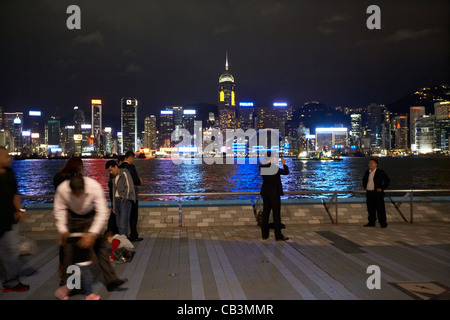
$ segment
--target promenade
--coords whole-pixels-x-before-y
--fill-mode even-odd
[[[287,241],[274,241],[273,230],[268,240],[261,240],[260,229],[255,225],[208,227],[179,227],[149,228],[142,233],[143,241],[135,243],[137,252],[132,262],[113,266],[119,277],[129,279],[122,287],[126,290],[108,292],[101,282],[102,277],[98,275],[94,290],[104,300],[257,300],[268,302],[272,300],[411,300],[450,299],[450,226],[449,222],[423,221],[413,223],[393,222],[385,229],[364,227],[359,223],[332,224],[328,223],[304,225],[286,223],[286,229],[282,232],[291,239]],[[24,264],[23,282],[31,286],[29,291],[21,293],[0,293],[0,300],[56,300],[53,294],[58,286],[58,246],[55,232],[32,232],[27,235],[36,241],[35,254],[20,257]],[[379,266],[380,289],[368,289],[368,278],[375,275],[368,266]],[[72,295],[71,300],[83,300],[83,295]]]

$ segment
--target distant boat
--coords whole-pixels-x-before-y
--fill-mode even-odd
[[[293,160],[297,160],[316,161],[339,161],[343,160],[340,156],[336,155],[325,155],[321,152],[313,155],[300,155],[296,157],[293,158]]]

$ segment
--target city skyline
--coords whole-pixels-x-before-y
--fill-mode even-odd
[[[381,30],[368,30],[366,26],[368,2],[303,2],[279,1],[209,2],[203,5],[198,1],[168,1],[163,4],[147,4],[131,1],[124,6],[117,3],[74,1],[81,9],[81,30],[68,30],[66,26],[68,2],[37,1],[32,4],[18,1],[0,4],[0,10],[4,48],[1,53],[2,74],[0,80],[4,85],[0,95],[0,105],[7,111],[34,109],[60,116],[67,114],[77,105],[87,108],[91,99],[103,99],[103,115],[117,115],[119,107],[118,102],[122,96],[137,97],[140,102],[139,116],[141,120],[168,105],[217,104],[217,81],[224,68],[225,53],[228,52],[230,71],[236,78],[236,101],[253,101],[258,105],[269,105],[275,101],[286,101],[291,105],[298,105],[313,100],[332,106],[364,107],[373,102],[387,104],[420,87],[449,82],[448,41],[448,3],[443,1],[396,3],[378,2],[381,12]],[[123,14],[131,18],[129,24],[118,18]]]

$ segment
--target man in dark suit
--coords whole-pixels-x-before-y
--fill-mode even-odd
[[[281,209],[281,196],[284,195],[280,175],[286,175],[290,173],[285,159],[281,158],[283,168],[276,167],[277,170],[275,174],[262,174],[263,181],[260,193],[263,199],[263,211],[261,221],[262,238],[265,240],[269,238],[269,223],[268,223],[270,212],[272,210],[273,217],[275,237],[276,240],[288,240],[289,238],[284,236],[281,232],[281,217],[280,213]],[[262,173],[262,169],[272,166],[275,159],[268,151],[268,155],[270,158],[269,163],[259,166],[260,173]]]
[[[135,155],[134,151],[126,151],[123,162],[119,166],[119,168],[125,168],[129,171],[134,183],[136,196],[136,201],[132,203],[132,207],[130,215],[130,232],[129,241],[142,241],[143,239],[138,236],[137,226],[138,218],[138,188],[141,184],[141,180],[138,174],[134,165]]]
[[[386,228],[387,224],[386,213],[384,199],[384,190],[389,186],[390,180],[385,171],[378,169],[378,161],[375,159],[369,159],[369,170],[366,171],[363,180],[363,185],[366,192],[366,201],[368,213],[368,222],[364,227],[374,227],[377,217],[380,224],[381,228]]]

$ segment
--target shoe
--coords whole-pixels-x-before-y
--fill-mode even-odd
[[[143,238],[137,237],[133,238],[129,238],[128,237],[129,241],[134,242],[138,242],[143,240]]]
[[[101,299],[100,296],[93,293],[91,294],[87,296],[86,296],[85,300],[99,300]]]
[[[129,280],[125,278],[123,279],[118,279],[108,284],[107,285],[107,291],[113,291],[120,286],[128,281]]]
[[[12,287],[7,287],[3,289],[3,292],[23,292],[28,291],[30,287],[29,285],[25,285],[20,282],[19,283]]]
[[[381,225],[381,228],[386,228],[387,226],[387,224],[383,224],[385,225]]]
[[[281,238],[277,238],[276,241],[285,241],[289,240],[289,237],[282,236]]]
[[[367,223],[369,224],[365,224],[364,227],[375,227],[375,224],[373,224]]]
[[[127,262],[127,260],[123,257],[121,257],[112,261],[117,264],[122,264]]]
[[[269,238],[267,237],[262,237],[262,240],[267,240]]]

